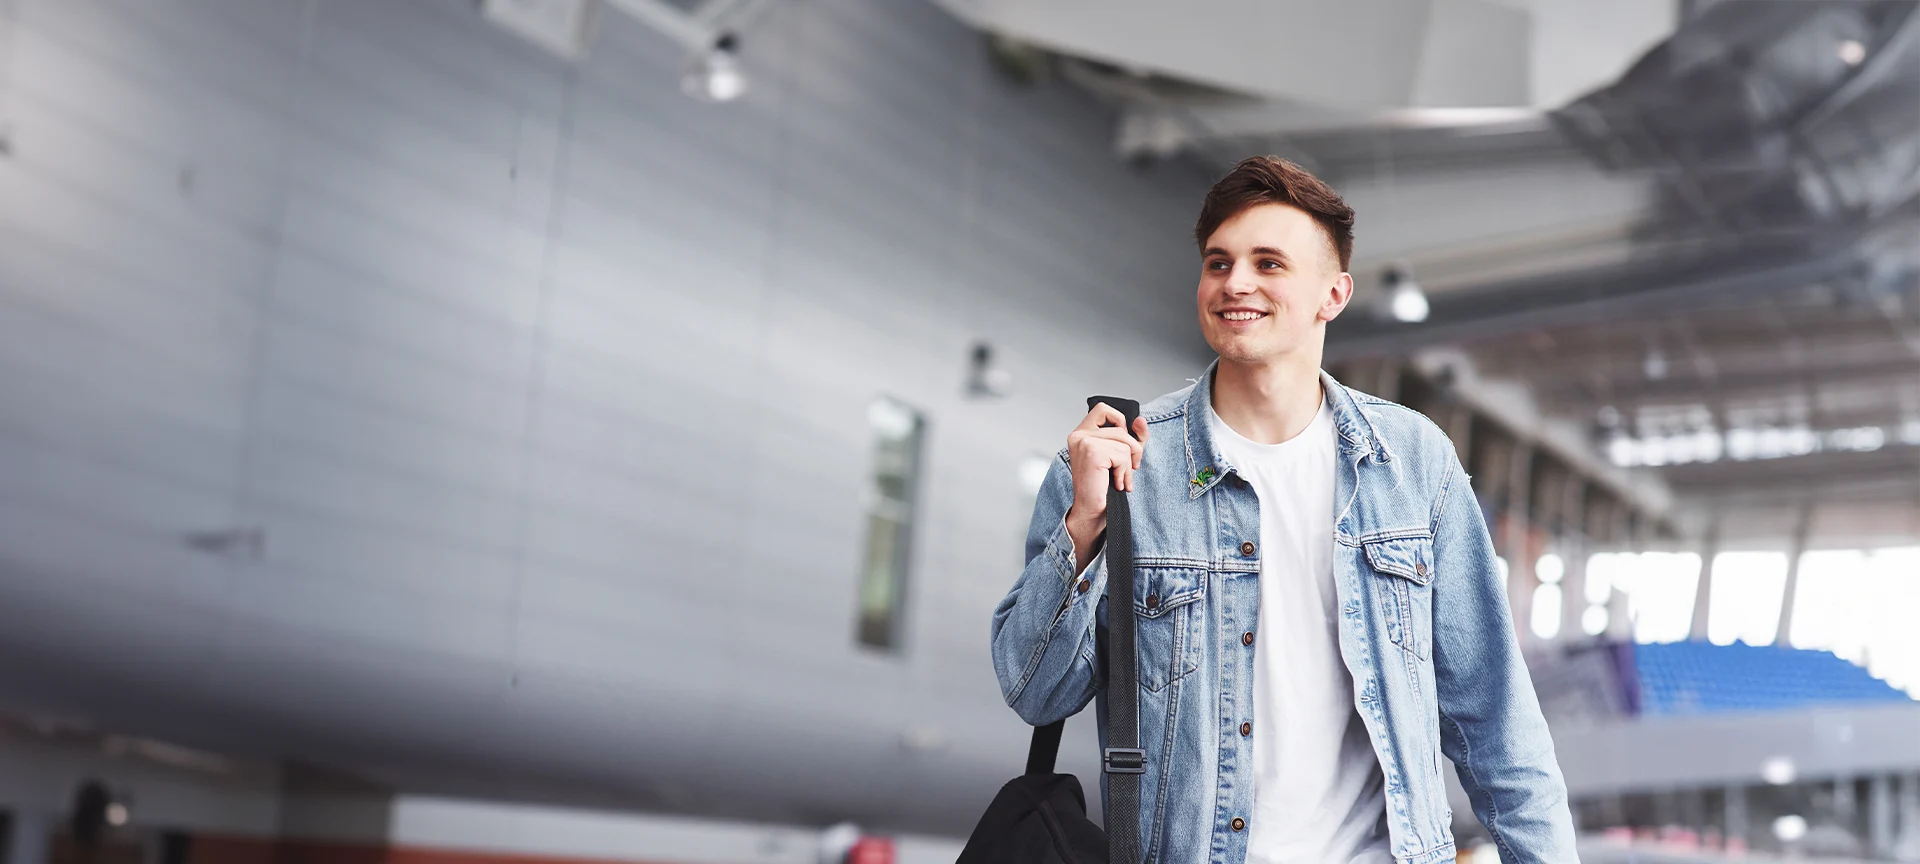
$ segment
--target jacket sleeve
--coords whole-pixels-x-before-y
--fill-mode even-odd
[[[1506,587],[1496,565],[1494,548],[1468,477],[1449,447],[1443,458],[1448,467],[1435,513],[1434,656],[1442,750],[1455,766],[1478,819],[1488,830],[1504,864],[1561,864],[1578,860],[1566,789],[1549,732],[1515,637]]]
[[[1071,476],[1063,455],[1055,457],[1039,492],[1025,546],[1025,567],[1012,588],[995,609],[991,627],[991,642],[995,669],[1005,700],[1025,722],[1039,726],[1067,718],[1085,707],[1099,684],[1095,673],[1097,610],[1104,593],[1104,555],[1096,555],[1083,574],[1091,582],[1087,591],[1074,590],[1082,575],[1074,573],[1074,546],[1063,521],[1072,500]]]

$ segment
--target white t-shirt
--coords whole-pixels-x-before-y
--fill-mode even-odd
[[[1354,687],[1338,646],[1338,604],[1332,574],[1336,430],[1324,393],[1318,413],[1302,433],[1280,444],[1260,444],[1240,436],[1209,410],[1212,433],[1228,462],[1252,485],[1260,504],[1258,625],[1254,659],[1252,752],[1254,799],[1246,864],[1391,864],[1381,767],[1354,704]]]

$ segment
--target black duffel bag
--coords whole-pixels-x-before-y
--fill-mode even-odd
[[[1139,776],[1144,773],[1144,752],[1138,746],[1135,641],[1133,606],[1134,563],[1130,513],[1125,493],[1109,485],[1105,545],[1109,614],[1106,647],[1107,745],[1102,754],[1108,789],[1105,832],[1088,818],[1084,791],[1076,776],[1054,772],[1064,721],[1034,728],[1025,775],[1007,781],[978,822],[956,864],[1139,864]],[[1098,396],[1088,398],[1089,410],[1102,401],[1121,412],[1130,434],[1140,406],[1132,400]]]

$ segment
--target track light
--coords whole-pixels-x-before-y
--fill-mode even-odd
[[[747,78],[738,61],[738,39],[732,32],[719,35],[710,48],[694,61],[682,77],[682,87],[687,94],[699,100],[719,103],[733,101],[745,93],[748,86]]]
[[[1643,373],[1648,380],[1657,381],[1665,379],[1669,371],[1669,365],[1666,355],[1658,347],[1650,347],[1643,358]]]
[[[1388,267],[1384,274],[1383,281],[1388,292],[1391,315],[1395,320],[1406,323],[1416,323],[1426,320],[1430,311],[1430,306],[1422,288],[1407,272],[1398,267]]]
[[[1854,39],[1848,39],[1839,43],[1837,51],[1840,60],[1849,67],[1854,67],[1860,65],[1866,57],[1866,46],[1861,42]]]

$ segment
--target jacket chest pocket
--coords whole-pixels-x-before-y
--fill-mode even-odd
[[[1366,560],[1376,579],[1376,594],[1383,598],[1382,610],[1389,638],[1394,644],[1424,660],[1430,656],[1432,633],[1433,540],[1427,537],[1402,537],[1363,542]]]
[[[1149,692],[1157,692],[1197,669],[1201,652],[1199,640],[1205,624],[1203,599],[1205,571],[1197,569],[1155,567],[1136,569],[1134,612],[1139,684]]]

